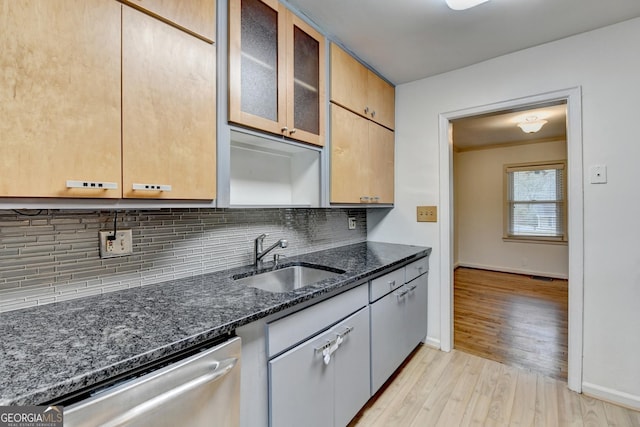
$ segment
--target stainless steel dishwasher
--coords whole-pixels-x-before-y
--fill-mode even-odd
[[[64,427],[72,427],[161,426],[171,427],[180,426],[190,427],[211,426],[239,426],[240,372],[241,338],[235,337],[223,343],[134,378],[102,388],[94,392],[87,398],[64,408]]]

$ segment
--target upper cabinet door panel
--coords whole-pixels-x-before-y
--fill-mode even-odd
[[[216,5],[215,0],[122,0],[123,2],[147,12],[152,15],[165,20],[181,28],[210,42],[215,42],[216,20]]]
[[[287,120],[289,136],[307,142],[317,145],[323,145],[325,100],[324,72],[325,66],[325,48],[324,37],[310,26],[292,13],[288,12],[288,22],[287,29],[289,33],[287,39],[288,78],[287,97]]]
[[[229,0],[229,121],[235,123],[317,145],[324,145],[324,113],[325,109],[324,84],[324,37],[277,2],[269,0]]]
[[[369,191],[374,203],[383,203],[387,204],[394,203],[394,153],[395,149],[394,136],[394,132],[373,122],[369,122],[369,149],[370,171],[370,186]]]
[[[331,100],[336,103],[352,111],[364,116],[367,103],[367,88],[368,70],[360,63],[338,46],[332,43],[331,46]]]
[[[368,127],[369,121],[336,105],[331,105],[331,203],[360,203],[363,197],[369,197],[369,156]]]
[[[122,73],[123,125],[123,194],[125,198],[215,199],[216,173],[215,46],[185,33],[132,8],[123,7],[123,69]],[[171,191],[134,189],[134,184],[146,184],[171,186]]]
[[[0,25],[0,178],[0,197],[96,197],[117,198],[121,197],[120,172],[120,28],[121,4],[111,0],[90,0],[74,2],[72,8],[66,0],[28,1],[0,0],[2,15]],[[116,183],[117,189],[81,189],[67,188],[67,180]]]
[[[376,75],[376,74],[369,70],[367,79],[369,91],[368,92],[369,99],[368,104],[371,110],[369,113],[372,120],[390,129],[394,129],[395,123],[395,88]]]
[[[285,38],[278,33],[284,29],[287,17],[278,2],[254,0],[229,0],[229,121],[265,130],[274,133],[280,133],[286,120],[286,94],[284,89],[286,82],[285,63]]]

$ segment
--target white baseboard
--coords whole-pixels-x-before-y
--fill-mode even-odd
[[[424,344],[428,346],[439,350],[440,348],[441,350],[441,344],[440,340],[435,338],[429,337],[427,336],[424,342]]]
[[[630,394],[589,383],[583,382],[582,389],[583,394],[605,401],[632,409],[638,411],[640,410],[640,396]]]
[[[564,274],[530,270],[513,268],[498,266],[494,266],[478,264],[460,262],[456,264],[456,268],[459,267],[464,267],[503,272],[510,273],[527,275],[531,275],[554,278],[561,279],[568,279],[568,275]]]

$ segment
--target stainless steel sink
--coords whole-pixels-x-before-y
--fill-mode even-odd
[[[287,292],[313,284],[329,278],[335,277],[343,273],[343,270],[335,269],[331,269],[327,267],[319,268],[301,265],[295,265],[273,270],[244,277],[240,276],[234,276],[234,280],[245,285],[270,292],[280,293]]]

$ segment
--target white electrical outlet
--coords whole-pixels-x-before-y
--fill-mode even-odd
[[[111,240],[108,238],[114,235],[113,231],[99,231],[100,253],[100,258],[107,258],[123,256],[132,254],[132,229],[127,229],[125,230],[117,230],[115,239]]]
[[[349,217],[348,220],[348,228],[349,230],[353,230],[356,229],[356,218],[354,217]]]

